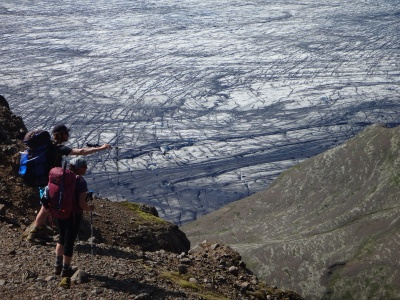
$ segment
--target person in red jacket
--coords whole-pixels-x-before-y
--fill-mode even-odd
[[[69,169],[76,174],[76,184],[74,202],[75,200],[74,210],[68,218],[64,219],[57,219],[57,222],[59,230],[59,239],[56,245],[55,253],[56,255],[55,274],[64,277],[60,283],[60,286],[66,288],[70,288],[70,282],[69,278],[73,275],[74,272],[70,265],[72,260],[74,243],[77,237],[84,211],[94,211],[95,207],[87,203],[86,198],[88,190],[86,181],[83,177],[87,170],[87,163],[83,158],[80,157],[71,159]]]

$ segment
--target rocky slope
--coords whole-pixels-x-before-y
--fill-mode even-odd
[[[267,281],[299,292],[307,299],[400,299],[400,127],[387,128],[377,125],[373,125],[342,145],[315,157],[311,158],[281,174],[267,190],[231,204],[181,228],[194,243],[206,238],[210,240],[220,240],[231,245],[242,254],[245,262],[261,278]]]
[[[10,112],[6,100],[0,97],[0,276],[0,299],[7,299],[302,299],[298,294],[268,286],[257,279],[242,261],[239,253],[228,246],[220,243],[201,242],[190,249],[190,244],[184,233],[175,225],[158,218],[154,208],[133,203],[121,202],[111,202],[106,199],[95,199],[96,211],[93,216],[94,241],[91,240],[90,217],[86,215],[82,226],[73,261],[76,271],[71,289],[66,290],[58,287],[60,278],[53,275],[55,241],[57,233],[50,223],[47,231],[54,237],[46,242],[32,243],[26,241],[23,236],[29,229],[39,207],[37,191],[23,185],[17,175],[18,153],[24,148],[20,140],[27,130],[22,120]]]

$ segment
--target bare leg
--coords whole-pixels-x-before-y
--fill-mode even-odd
[[[51,239],[50,238],[44,229],[45,229],[45,226],[47,218],[49,214],[48,210],[43,206],[42,206],[39,212],[36,217],[35,221],[33,223],[33,228],[29,234],[27,238],[28,241],[45,240]]]
[[[72,257],[66,256],[64,254],[63,259],[63,264],[66,265],[70,265],[72,260]]]
[[[36,228],[41,226],[45,224],[48,216],[48,210],[43,206],[42,206],[39,212],[36,217],[35,222],[34,220],[34,225]]]
[[[56,245],[56,256],[63,256],[64,254],[64,246],[58,243]]]

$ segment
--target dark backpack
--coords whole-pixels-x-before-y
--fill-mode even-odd
[[[63,168],[59,167],[52,168],[49,173],[48,190],[47,200],[50,213],[53,218],[65,219],[71,216],[74,211],[75,211],[76,199],[75,189],[76,185],[76,174],[66,168],[65,162]]]
[[[24,183],[30,186],[37,187],[42,187],[47,185],[48,181],[48,176],[50,169],[50,152],[49,150],[52,144],[50,134],[48,131],[40,130],[30,130],[25,136],[23,141],[27,148],[25,151],[20,153],[20,162],[19,173],[23,179]]]

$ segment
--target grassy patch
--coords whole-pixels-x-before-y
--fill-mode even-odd
[[[374,187],[369,191],[368,195],[370,195],[376,192],[376,191],[378,187],[379,186],[374,185],[376,186],[372,186]]]
[[[400,184],[400,174],[396,174],[398,175],[393,176],[391,179],[392,184],[396,186],[399,186]]]
[[[197,284],[189,282],[188,280],[188,276],[184,276],[180,274],[177,272],[165,272],[161,274],[161,276],[162,278],[167,279],[178,284],[180,287],[198,291],[200,288]]]
[[[350,291],[347,291],[343,296],[343,298],[341,299],[346,300],[355,300],[355,299],[352,295]]]
[[[161,218],[155,216],[149,213],[145,212],[141,210],[139,205],[135,203],[129,202],[120,202],[122,206],[123,206],[135,212],[136,215],[140,218],[143,223],[147,222],[150,223],[167,223],[166,221]],[[136,220],[135,221],[139,222],[141,221]]]
[[[360,246],[354,257],[356,259],[361,259],[366,256],[370,255],[375,250],[376,238],[375,236],[370,236],[362,242]]]
[[[392,268],[387,266],[372,266],[352,277],[344,277],[340,278],[338,277],[334,279],[335,282],[329,282],[329,288],[332,287],[334,298],[331,299],[355,300],[360,299],[365,299],[365,295],[368,295],[368,299],[396,299],[399,292],[394,281]]]
[[[249,292],[247,293],[257,299],[267,299],[266,296],[267,298],[267,293],[265,291],[261,290],[258,290],[253,292]]]
[[[256,273],[259,271],[260,267],[260,261],[257,260],[252,257],[246,257],[244,261],[245,261],[246,267],[248,269]]]
[[[224,227],[219,230],[215,230],[214,232],[221,233],[228,232],[231,228]]]
[[[161,277],[177,284],[181,287],[185,289],[189,289],[195,292],[196,292],[199,297],[199,298],[209,300],[229,300],[225,296],[211,291],[209,290],[205,287],[199,284],[190,282],[188,279],[190,278],[190,275],[182,275],[177,272],[165,272],[160,275]]]
[[[340,272],[335,272],[330,276],[329,281],[327,285],[327,290],[333,291],[335,289],[335,285],[336,285],[339,280],[340,282],[341,277],[339,273]]]
[[[291,278],[291,276],[288,268],[283,268],[283,270],[287,275],[290,280]]]

